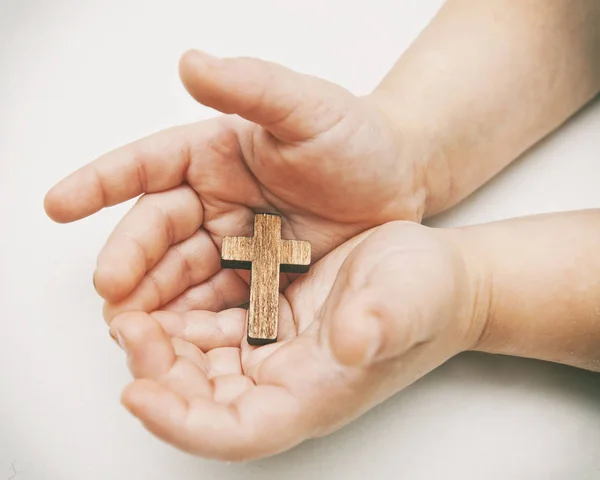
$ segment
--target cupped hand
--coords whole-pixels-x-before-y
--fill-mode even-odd
[[[392,222],[352,238],[319,261],[310,272],[293,282],[280,296],[280,342],[255,348],[246,344],[244,332],[245,311],[237,308],[222,311],[154,312],[129,312],[118,315],[110,325],[111,332],[127,353],[129,366],[135,379],[123,392],[122,402],[153,434],[181,449],[205,457],[234,461],[255,459],[284,451],[307,439],[328,434],[394,394],[460,351],[474,347],[484,326],[483,269],[466,255],[460,232],[436,230],[408,222]]]
[[[394,219],[421,220],[426,194],[420,160],[411,160],[410,145],[376,102],[369,97],[357,97],[341,87],[324,80],[294,72],[276,64],[248,58],[220,59],[192,50],[181,57],[180,72],[185,87],[197,101],[226,114],[214,119],[165,130],[109,153],[81,168],[52,188],[45,200],[47,215],[59,222],[73,222],[109,206],[142,196],[114,230],[100,254],[94,279],[97,291],[106,299],[105,317],[109,322],[116,313],[129,310],[152,311],[158,309],[181,311],[202,309],[215,311],[244,303],[248,296],[246,278],[219,267],[221,237],[228,235],[251,235],[254,213],[264,211],[282,213],[284,237],[311,241],[314,261],[361,231]]]

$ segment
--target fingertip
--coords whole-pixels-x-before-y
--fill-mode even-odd
[[[136,416],[140,416],[139,414],[144,410],[148,403],[152,404],[152,398],[155,393],[155,391],[158,387],[157,383],[149,379],[139,379],[128,384],[122,391],[120,400],[122,405],[131,413]]]
[[[121,403],[127,411],[141,421],[147,430],[161,439],[191,453],[195,453],[191,445],[186,441],[185,425],[189,407],[188,403],[184,398],[169,390],[155,381],[147,379],[138,379],[126,386],[121,395]]]
[[[45,195],[43,205],[46,215],[52,220],[57,223],[62,223],[60,224],[69,223],[72,219],[68,211],[64,207],[64,203],[61,198],[60,193],[60,183],[50,189]]]
[[[54,186],[44,195],[43,206],[44,210],[48,217],[55,221],[59,221],[55,218],[54,211]]]
[[[194,48],[190,48],[184,52],[181,56],[179,61],[179,65],[180,71],[185,70],[203,65],[206,61],[217,60],[217,58],[203,51]]]
[[[148,379],[138,379],[126,386],[121,395],[121,404],[132,414],[139,418],[143,423],[156,425],[160,423],[164,423],[165,419],[160,416],[181,417],[187,410],[187,404],[183,399],[154,380]]]
[[[123,390],[121,396],[121,403],[132,413],[137,416],[148,408],[152,408],[164,394],[165,388],[155,381],[150,379],[137,379],[126,386]]]
[[[143,312],[128,312],[116,316],[110,325],[111,335],[115,336],[128,355],[128,365],[135,378],[155,378],[169,371],[177,358],[169,338],[159,324],[149,315]]]
[[[129,339],[134,340],[138,343],[142,340],[143,341],[147,331],[152,333],[160,328],[150,315],[144,312],[127,312],[116,316],[111,323],[110,328],[110,333],[116,336],[117,333]]]
[[[82,167],[61,180],[50,189],[46,194],[44,200],[44,208],[48,216],[54,221],[58,223],[69,223],[89,216],[99,211],[104,205],[104,195],[97,183],[93,173],[87,167]]]
[[[205,96],[208,85],[209,77],[209,68],[214,66],[219,59],[202,51],[195,49],[188,49],[181,57],[179,61],[179,72],[182,83],[188,92],[193,98],[202,103]]]
[[[125,298],[133,289],[136,283],[134,279],[131,279],[134,281],[125,281],[120,277],[112,272],[107,273],[100,269],[96,269],[93,275],[93,284],[96,291],[102,298],[111,303],[116,303]]]
[[[94,271],[92,278],[92,282],[95,292],[105,301],[102,308],[103,317],[108,325],[119,312],[118,307],[115,308],[122,296],[119,294],[119,290],[110,283],[107,284],[104,280],[97,280],[98,276],[97,271]]]
[[[127,295],[133,291],[136,286],[142,279],[146,272],[146,259],[140,249],[130,242],[121,242],[115,246],[110,243],[102,250],[98,257],[97,267],[93,275],[94,286],[99,295],[106,300],[114,303],[124,299]]]
[[[109,302],[116,302],[123,298],[125,294],[121,294],[123,289],[120,285],[108,276],[101,270],[97,268],[93,274],[93,286],[97,293],[104,299]]]
[[[192,72],[194,63],[198,53],[195,49],[189,49],[182,54],[179,60],[178,68],[180,77],[184,84],[187,90],[187,82],[189,81],[190,73]]]

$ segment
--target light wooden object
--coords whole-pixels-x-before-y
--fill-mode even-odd
[[[277,338],[279,286],[279,272],[304,273],[309,270],[311,258],[311,244],[306,241],[281,239],[281,217],[276,214],[256,214],[254,221],[254,237],[223,237],[221,263],[224,268],[251,269],[250,298],[247,320],[247,342],[252,345],[262,345],[275,342]]]

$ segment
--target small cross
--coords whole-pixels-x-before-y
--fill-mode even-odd
[[[247,321],[247,340],[250,345],[263,345],[277,341],[279,285],[279,272],[304,273],[309,270],[311,258],[311,244],[305,241],[281,239],[281,217],[276,214],[255,214],[253,237],[223,237],[221,265],[225,268],[251,269],[250,298]]]

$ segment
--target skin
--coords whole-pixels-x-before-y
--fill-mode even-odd
[[[126,352],[135,381],[123,391],[122,402],[155,435],[183,450],[206,457],[235,461],[249,460],[281,452],[309,438],[329,434],[386,399],[458,353],[469,350],[521,356],[557,362],[600,372],[599,256],[595,254],[600,233],[600,209],[523,218],[461,229],[434,229],[408,222],[392,222],[354,237],[325,257],[306,275],[293,282],[280,296],[282,341],[265,347],[250,347],[244,340],[245,311],[236,309],[214,312],[131,312],[118,315],[109,328]]]
[[[406,139],[419,138],[419,157],[427,160],[426,179],[428,195],[426,215],[435,214],[460,201],[532,146],[562,124],[600,91],[600,2],[592,0],[452,0],[446,2],[435,17],[371,94],[399,127]]]
[[[164,307],[177,310],[204,309],[216,310],[238,305],[248,299],[247,279],[230,270],[220,271],[219,254],[223,235],[251,235],[254,213],[262,211],[281,212],[284,238],[300,238],[312,242],[313,262],[357,233],[394,219],[421,220],[426,195],[421,168],[416,166],[396,133],[395,126],[374,102],[354,96],[341,87],[255,59],[217,59],[192,50],[181,59],[181,73],[185,86],[198,101],[227,113],[212,120],[169,129],[113,151],[80,169],[54,187],[46,196],[45,207],[50,217],[59,222],[70,222],[146,192],[114,230],[100,254],[94,280],[98,293],[106,299],[105,316],[108,323],[118,312],[132,310],[150,311]]]
[[[233,461],[254,459],[284,451],[306,439],[331,433],[459,352],[473,346],[481,331],[474,309],[474,279],[449,232],[432,230],[414,223],[393,222],[353,238],[323,258],[308,273],[292,283],[280,296],[280,342],[258,348],[249,346],[244,339],[245,310],[230,309],[215,313],[206,311],[141,313],[130,312],[117,315],[109,329],[127,353],[129,366],[136,380],[123,391],[122,402],[155,435],[185,451],[207,457]]]
[[[470,230],[472,248],[480,258],[487,276],[485,291],[489,292],[484,298],[488,309],[486,326],[476,347],[485,352],[506,354],[552,361],[600,373],[600,257],[598,253],[598,241],[600,230],[600,209],[591,210],[534,216],[493,224]]]
[[[128,352],[129,365],[138,380],[124,391],[123,402],[156,436],[194,453],[214,458],[241,460],[277,453],[315,435],[338,428],[463,349],[477,348],[574,363],[594,362],[574,348],[560,354],[560,340],[547,343],[544,351],[536,340],[544,331],[531,328],[529,337],[513,334],[509,318],[521,318],[538,311],[535,303],[522,317],[496,313],[503,312],[493,272],[507,268],[508,253],[481,249],[483,258],[498,258],[498,267],[464,256],[464,238],[476,238],[449,230],[446,233],[395,220],[421,221],[425,217],[446,210],[484,183],[517,156],[562,123],[600,90],[600,2],[587,1],[449,1],[373,92],[364,98],[335,84],[252,58],[218,59],[194,50],[181,57],[181,80],[194,99],[224,114],[208,121],[172,128],[114,150],[70,175],[49,191],[44,204],[49,216],[59,222],[77,221],[101,209],[139,196],[138,202],[116,227],[99,255],[93,283],[105,301],[104,319]],[[248,274],[219,268],[221,240],[224,235],[250,235],[254,212],[275,211],[283,215],[283,237],[309,240],[314,245],[311,274],[282,277],[281,343],[253,349],[243,342],[243,310],[233,308],[248,300]],[[581,338],[593,322],[573,322]],[[542,289],[530,292],[532,300],[542,297]],[[534,233],[515,237],[522,243]]]

